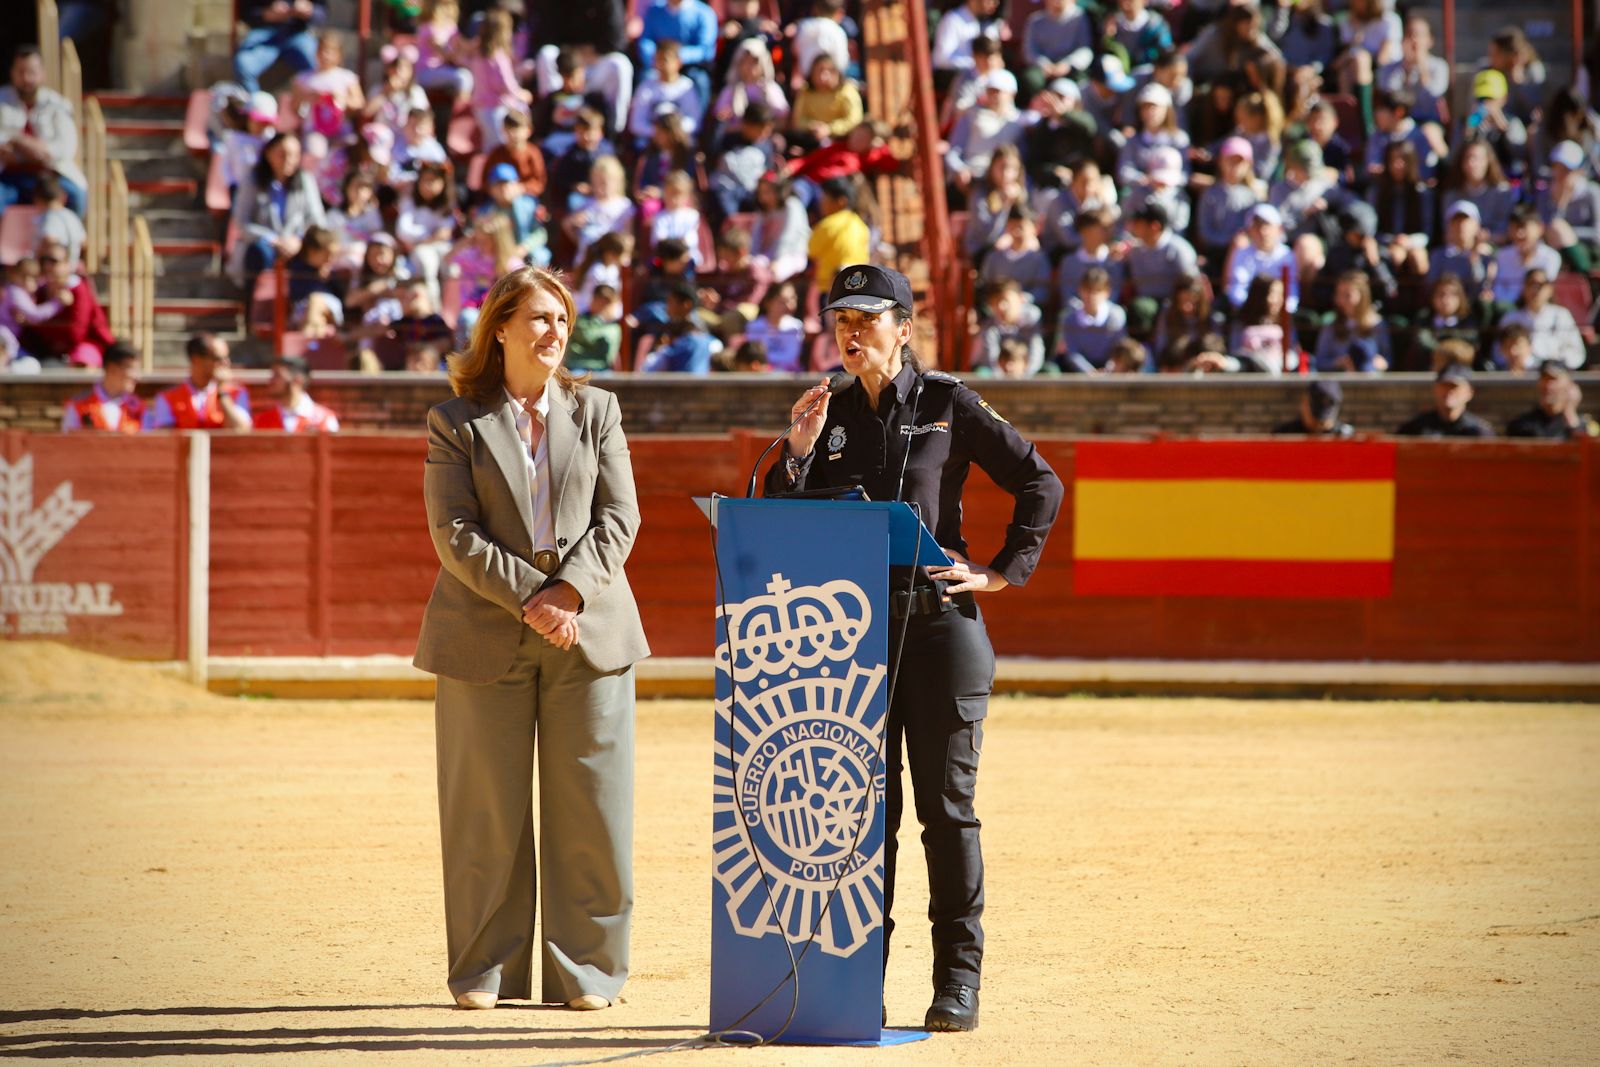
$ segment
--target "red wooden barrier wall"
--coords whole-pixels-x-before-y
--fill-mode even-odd
[[[1594,587],[1600,551],[1600,471],[1595,444],[1399,442],[1393,596],[1369,600],[1073,597],[1071,494],[1032,583],[985,600],[993,641],[1001,654],[1059,657],[1600,662],[1600,600]],[[217,435],[212,443],[211,652],[215,655],[409,654],[436,566],[420,500],[423,441],[418,436],[360,435],[324,439]],[[0,440],[13,479],[21,456],[33,456],[32,502],[38,504],[63,480],[95,507],[41,561],[35,582],[112,582],[123,615],[71,618],[68,639],[86,647],[137,658],[181,659],[186,554],[185,440],[172,435],[123,440],[11,432]],[[713,580],[706,523],[688,499],[711,491],[740,492],[763,439],[758,434],[711,437],[637,437],[631,441],[644,525],[628,569],[653,647],[659,655],[709,655]],[[979,559],[995,550],[1010,510],[1008,499],[975,470],[966,495],[966,532]],[[1071,440],[1047,440],[1040,448],[1070,487],[1076,448]]]
[[[91,506],[73,525],[57,524],[35,544],[44,549],[28,583],[0,568],[0,629],[6,636],[33,636],[66,641],[113,655],[139,659],[174,660],[184,655],[188,564],[187,440],[179,436],[153,436],[136,444],[86,435],[36,435],[11,429],[0,435],[0,554],[9,558],[27,527],[58,511],[50,501],[69,482],[71,501]],[[75,602],[58,611],[62,585],[70,588]],[[84,604],[77,595],[86,584],[100,605]],[[82,608],[119,606],[116,614],[86,614]],[[19,600],[44,610],[13,610]]]

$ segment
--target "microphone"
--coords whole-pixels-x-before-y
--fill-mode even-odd
[[[752,470],[747,487],[746,498],[754,498],[761,466],[772,450],[785,440],[789,432],[801,421],[807,417],[824,398],[836,395],[846,390],[856,383],[856,377],[842,372],[832,376],[829,381],[827,392],[818,396],[786,427],[784,431],[765,448],[758,458]]]

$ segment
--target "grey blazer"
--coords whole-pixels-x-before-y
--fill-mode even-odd
[[[479,685],[497,680],[511,667],[523,633],[522,606],[549,578],[568,582],[583,598],[576,649],[597,672],[617,671],[649,655],[646,637],[623,567],[637,534],[640,520],[629,452],[614,394],[588,385],[574,392],[555,387],[545,428],[553,492],[552,511],[560,563],[550,575],[533,567],[532,500],[512,401],[490,406],[461,396],[432,408],[428,418],[429,448],[425,467],[424,494],[431,534],[442,565],[426,609],[413,664],[422,670]]]

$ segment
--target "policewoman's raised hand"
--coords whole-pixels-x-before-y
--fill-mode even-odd
[[[809,455],[813,450],[825,426],[830,400],[828,395],[829,381],[825,377],[820,384],[806,391],[791,408],[791,419],[801,418],[789,432],[788,445],[791,455],[801,457]],[[815,401],[816,405],[803,419],[799,416]]]
[[[997,571],[971,562],[953,550],[946,549],[946,554],[954,561],[950,567],[930,568],[928,572],[930,577],[937,581],[955,583],[947,586],[942,590],[945,594],[964,592],[996,592],[1009,585],[1008,580]]]

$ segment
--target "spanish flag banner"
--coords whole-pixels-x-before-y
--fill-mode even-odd
[[[1081,596],[1193,596],[1327,598],[1385,597],[1390,594],[1394,550],[1395,450],[1392,442],[1157,441],[1153,442],[1083,442],[1076,447],[1074,494],[1074,593]]]

